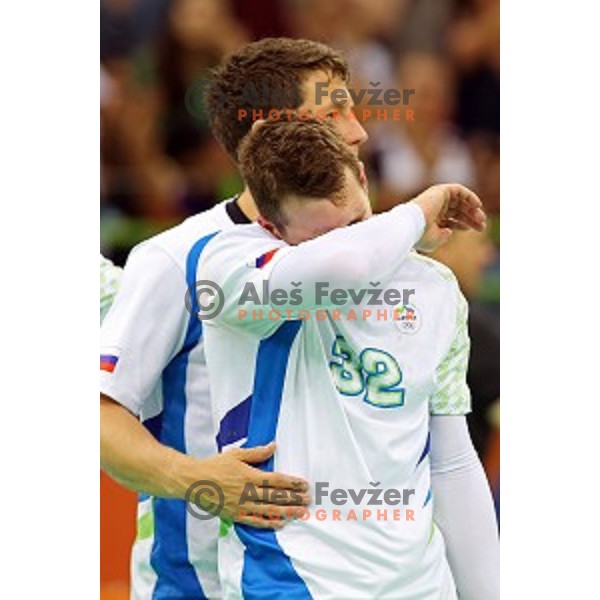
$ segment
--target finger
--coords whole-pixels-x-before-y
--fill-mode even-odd
[[[258,487],[257,492],[260,498],[268,498],[270,503],[286,506],[305,506],[311,503],[312,498],[309,493],[302,493],[292,490],[287,490],[265,487]]]
[[[471,229],[471,226],[460,221],[455,219],[448,218],[443,220],[440,224],[441,227],[448,228],[454,230],[458,230],[463,231]]]
[[[468,225],[473,226],[485,223],[485,216],[477,215],[472,215],[467,213],[457,212],[449,212],[441,218],[439,222],[452,221],[460,222]]]
[[[458,212],[466,217],[475,221],[484,223],[487,219],[486,213],[482,209],[478,208],[469,208],[460,206],[462,207]]]
[[[472,205],[462,202],[458,202],[450,205],[445,213],[451,215],[459,214],[467,216],[478,219],[485,219],[486,215],[482,208],[477,206]]]
[[[442,218],[440,222],[452,221],[461,223],[469,228],[473,228],[482,231],[485,227],[487,218],[484,212],[479,209],[471,210],[466,210],[454,209],[448,211]]]
[[[463,231],[470,230],[474,230],[480,232],[485,231],[485,223],[477,221],[471,220],[463,220],[455,218],[456,219],[449,218],[440,223],[440,226],[446,227],[455,230]]]
[[[264,487],[296,491],[296,492],[301,493],[308,491],[308,482],[300,477],[288,475],[276,472],[272,473],[262,472],[255,477],[255,484]]]
[[[483,206],[481,199],[471,190],[459,184],[454,184],[450,186],[450,202],[451,204],[456,201],[464,202],[466,204],[470,206],[481,207]]]
[[[481,209],[472,207],[467,207],[463,205],[459,205],[450,207],[444,212],[439,215],[439,219],[440,221],[444,219],[449,218],[466,222],[473,223],[473,225],[478,225],[486,222],[486,215]]]
[[[304,507],[286,506],[280,506],[275,504],[271,504],[254,502],[248,502],[239,507],[238,512],[241,516],[244,513],[272,519],[286,519],[288,520],[298,518],[307,512]]]
[[[467,216],[461,215],[457,215],[453,220],[461,223],[465,225],[469,228],[472,228],[478,231],[482,231],[485,230],[487,220],[485,217],[477,216],[473,217],[468,215]]]
[[[264,446],[259,446],[252,448],[236,448],[229,451],[232,454],[237,458],[249,464],[254,464],[263,462],[269,459],[274,453],[276,446],[274,442],[272,442]]]
[[[482,209],[474,206],[470,206],[459,202],[448,206],[446,210],[440,213],[438,217],[439,222],[442,222],[446,219],[452,219],[463,222],[474,228],[479,229],[485,225],[487,217]]]
[[[246,515],[248,516],[241,515],[237,522],[247,525],[262,529],[282,529],[286,525],[287,521],[277,520],[268,519],[263,517],[252,515]]]

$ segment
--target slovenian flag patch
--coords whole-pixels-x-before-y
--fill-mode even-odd
[[[119,357],[114,355],[100,355],[100,369],[111,373],[115,370]]]
[[[255,264],[255,268],[262,268],[268,264],[279,249],[280,248],[276,248],[265,253],[256,259]]]

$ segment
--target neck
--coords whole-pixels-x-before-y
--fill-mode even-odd
[[[252,221],[257,221],[259,214],[257,208],[250,192],[247,186],[238,198],[237,203],[241,211]]]

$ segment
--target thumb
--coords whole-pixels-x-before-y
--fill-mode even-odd
[[[274,453],[276,446],[275,442],[269,443],[269,444],[252,448],[239,448],[234,451],[237,458],[247,463],[260,463],[270,458]]]

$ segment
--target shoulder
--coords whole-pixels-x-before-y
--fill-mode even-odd
[[[413,263],[415,270],[421,273],[424,279],[435,281],[453,287],[457,286],[458,284],[455,276],[451,269],[438,261],[431,258],[415,252],[412,252],[409,258]]]
[[[232,222],[225,209],[225,202],[222,202],[211,209],[190,217],[181,223],[162,232],[142,242],[133,248],[129,258],[130,262],[135,257],[136,262],[151,262],[155,265],[155,269],[174,269],[185,273],[188,259],[196,246],[208,237],[233,226]]]
[[[451,269],[436,260],[413,251],[403,265],[401,269],[403,277],[415,282],[423,291],[429,295],[434,295],[442,301],[447,302],[449,298],[456,299],[457,303],[461,301],[462,293],[455,275]]]
[[[277,238],[256,223],[242,225],[237,225],[219,232],[209,241],[203,254],[202,261],[206,263],[216,260],[232,260],[246,264],[254,263],[263,254],[281,249],[288,246],[284,241]]]
[[[446,328],[453,330],[466,325],[468,314],[468,304],[461,290],[456,277],[452,270],[438,261],[420,254],[412,252],[406,262],[406,267],[403,271],[403,276],[416,284],[416,292],[422,302],[426,304],[431,312],[439,317]]]

